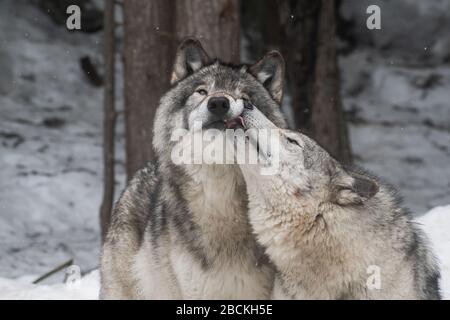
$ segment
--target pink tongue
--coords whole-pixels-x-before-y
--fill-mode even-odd
[[[236,126],[240,124],[243,128],[245,128],[245,124],[244,119],[240,116],[238,117],[233,119],[225,120],[225,125],[227,129],[235,128]]]

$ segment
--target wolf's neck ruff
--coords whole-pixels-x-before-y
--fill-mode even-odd
[[[249,238],[249,227],[246,214],[247,204],[245,185],[242,175],[237,165],[199,165],[197,166],[190,166],[191,181],[187,182],[183,189],[183,193],[187,200],[189,208],[194,220],[205,232],[205,245],[219,248],[224,246],[223,240],[226,246],[230,245],[234,246],[241,241]]]

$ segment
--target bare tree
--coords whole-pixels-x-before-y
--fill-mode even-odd
[[[346,163],[351,162],[351,152],[346,125],[343,119],[342,106],[339,89],[340,83],[336,52],[336,19],[335,0],[299,0],[295,1],[285,0],[268,1],[261,7],[261,1],[255,0],[246,1],[243,24],[251,31],[246,33],[250,41],[249,47],[260,55],[266,50],[280,48],[287,63],[286,73],[288,82],[287,91],[290,95],[293,109],[295,126],[305,131],[315,139],[336,158]],[[258,29],[261,33],[261,39],[254,35]]]
[[[126,148],[126,158],[128,179],[139,169],[143,167],[153,157],[152,140],[153,122],[154,116],[159,100],[168,87],[172,61],[174,55],[175,35],[174,30],[175,4],[173,0],[154,0],[150,1],[132,0],[125,0],[124,5],[124,44],[125,102]]]
[[[216,0],[212,1],[196,0],[176,1],[176,29],[178,38],[182,38],[188,36],[195,36],[201,41],[206,51],[213,57],[218,57],[227,62],[239,63],[240,57],[240,0]]]
[[[282,46],[288,65],[289,92],[291,93],[296,126],[305,130],[336,158],[345,163],[351,163],[351,152],[346,125],[343,118],[342,105],[340,94],[340,77],[337,63],[336,46],[336,38],[335,5],[334,0],[311,1],[305,0],[293,1],[279,0],[279,12],[281,27],[284,32],[282,36]]]
[[[104,53],[105,75],[104,104],[103,147],[104,157],[104,191],[103,198],[100,210],[100,221],[102,240],[104,239],[109,225],[111,213],[113,205],[115,180],[114,164],[115,144],[115,125],[116,121],[115,100],[115,38],[114,5],[114,1],[106,1],[104,19]]]
[[[351,152],[347,129],[343,116],[341,96],[340,95],[340,77],[337,63],[336,44],[336,25],[334,1],[328,0],[323,0],[319,16],[314,75],[315,75],[312,102],[312,114],[311,123],[312,133],[316,140],[328,150],[333,155],[342,162],[347,163],[351,163]]]

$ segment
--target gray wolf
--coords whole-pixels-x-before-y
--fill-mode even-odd
[[[238,165],[204,164],[176,165],[171,158],[176,142],[171,140],[172,133],[178,129],[193,131],[195,122],[200,122],[203,129],[214,128],[220,130],[240,127],[240,116],[249,100],[260,105],[262,112],[278,126],[286,126],[280,110],[284,72],[284,61],[278,52],[271,52],[252,66],[234,66],[210,59],[198,41],[189,38],[180,45],[176,55],[171,81],[173,85],[161,99],[155,117],[153,145],[157,157],[151,164],[139,171],[129,183],[115,206],[110,227],[102,250],[101,267],[101,298],[108,299],[264,299],[269,297],[273,283],[273,269],[252,234],[247,213],[247,197],[245,183]]]
[[[439,299],[439,270],[425,236],[400,204],[392,188],[388,187],[373,176],[363,171],[344,167],[334,159],[314,141],[301,133],[279,129],[261,111],[246,109],[243,116],[247,129],[275,129],[279,134],[271,144],[278,143],[279,172],[272,175],[260,175],[260,168],[270,161],[271,155],[268,145],[259,144],[253,130],[248,130],[249,148],[256,148],[264,161],[257,165],[240,164],[245,179],[249,198],[249,219],[258,241],[276,268],[276,274],[273,295],[273,299]]]

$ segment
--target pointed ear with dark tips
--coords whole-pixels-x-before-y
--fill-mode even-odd
[[[352,172],[348,172],[338,179],[337,188],[336,186],[337,193],[335,198],[337,203],[341,205],[362,204],[366,200],[371,198],[377,194],[379,190],[379,186],[377,182],[373,179],[367,176],[358,173]]]
[[[209,60],[208,56],[204,50],[201,44],[197,39],[193,38],[188,38],[181,43],[177,50],[175,61],[171,78],[171,84],[180,81],[201,68],[207,64]]]
[[[254,75],[258,81],[262,83],[277,103],[281,103],[283,94],[283,86],[285,70],[285,65],[284,60],[281,54],[277,51],[271,51],[265,55],[262,59],[250,67],[250,73]]]

